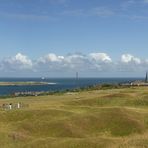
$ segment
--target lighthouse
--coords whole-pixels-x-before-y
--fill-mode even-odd
[[[148,83],[148,73],[146,71],[145,83]]]

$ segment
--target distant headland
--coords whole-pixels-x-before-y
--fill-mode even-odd
[[[31,81],[28,81],[24,82],[0,82],[0,86],[16,86],[29,85],[47,85],[50,83],[48,82],[39,82]]]
[[[145,80],[137,80],[132,82],[124,83],[121,85],[126,86],[148,86],[148,73],[146,72]]]

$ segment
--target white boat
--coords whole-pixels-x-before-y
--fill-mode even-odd
[[[49,81],[48,85],[56,85],[58,83],[50,82]]]

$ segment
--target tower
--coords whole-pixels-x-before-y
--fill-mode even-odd
[[[146,71],[145,83],[148,83],[148,73]]]

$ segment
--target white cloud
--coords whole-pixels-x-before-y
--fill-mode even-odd
[[[37,60],[37,62],[36,66],[37,66],[39,70],[41,66],[42,67],[46,67],[46,69],[50,70],[48,71],[55,70],[67,70],[65,71],[75,69],[80,69],[81,66],[81,69],[85,69],[85,67],[89,62],[88,63],[88,59],[87,57],[80,54],[71,54],[64,56],[57,56],[59,55],[49,53],[48,55],[42,57]]]
[[[65,56],[65,60],[64,63],[67,68],[74,69],[78,70],[79,69],[83,71],[87,69],[89,69],[90,65],[91,65],[89,60],[87,56],[86,55],[78,54],[73,54]]]
[[[108,63],[112,62],[112,59],[109,57],[110,56],[105,53],[90,53],[90,57],[97,62],[103,62]]]
[[[45,56],[40,58],[39,61],[40,62],[46,63],[51,62],[60,62],[65,58],[62,56],[57,56],[56,54],[52,53],[46,55]]]
[[[33,65],[32,61],[25,55],[24,55],[20,53],[17,54],[13,57],[6,58],[1,61],[1,65],[2,69],[10,71],[8,70],[18,70],[31,69]]]
[[[63,62],[64,60],[64,56],[59,56],[53,53],[50,53],[46,55],[41,57],[35,61],[34,68],[35,70],[39,72],[40,71],[44,72],[45,71],[49,72],[52,71],[60,71],[60,70],[62,71],[64,66]]]
[[[121,57],[121,62],[129,64],[127,63],[130,63],[141,64],[141,60],[139,58],[132,56],[134,55],[128,54],[123,54]]]
[[[68,55],[65,57],[65,61],[69,63],[80,63],[78,62],[82,61],[86,59],[86,56],[79,54],[71,54],[73,55]]]
[[[95,73],[97,74],[98,72],[105,73],[110,72],[108,73],[117,72],[129,72],[131,73],[136,71],[141,72],[146,71],[148,66],[148,60],[146,59],[141,59],[130,54],[123,54],[120,61],[113,61],[107,53],[95,52],[97,53],[90,53],[86,55],[81,53],[69,54],[64,56],[60,55],[56,55],[55,53],[50,53],[46,55],[32,61],[32,60],[28,58],[29,57],[20,53],[19,53],[14,56],[9,57],[4,59],[0,61],[0,71],[3,72],[7,73],[12,72],[17,75],[22,72],[22,74],[26,72],[32,76],[33,72],[36,72],[34,73],[44,75],[45,72],[47,75],[51,73],[55,74],[59,74],[59,76],[61,76],[70,73],[75,73],[75,71],[78,71],[83,73],[88,76],[89,76],[90,73]]]
[[[87,55],[82,54],[80,53],[74,54],[70,54],[63,56],[59,56],[55,54],[51,53],[48,54],[38,59],[36,63],[36,66],[38,70],[43,69],[41,70],[45,69],[51,71],[58,70],[69,71],[73,70],[86,71],[97,70],[101,71],[108,69],[108,63],[109,65],[112,61],[110,57],[105,53],[91,53]]]
[[[32,61],[26,56],[20,53],[19,53],[13,58],[12,59],[13,61],[18,62],[24,65],[32,66]]]

